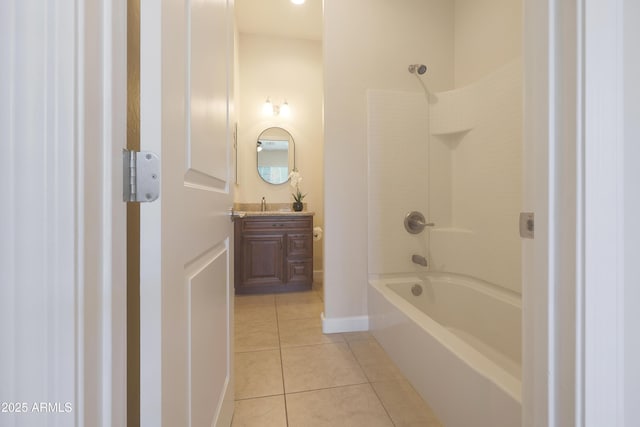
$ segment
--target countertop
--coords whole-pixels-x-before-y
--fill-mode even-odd
[[[267,204],[267,210],[262,212],[260,203],[236,203],[234,206],[234,211],[236,215],[241,216],[311,216],[315,215],[315,212],[306,210],[300,211],[292,211],[290,203],[279,203]],[[303,207],[306,209],[306,202]]]
[[[243,216],[312,216],[316,213],[312,211],[303,211],[296,212],[298,211],[235,211],[236,215]]]

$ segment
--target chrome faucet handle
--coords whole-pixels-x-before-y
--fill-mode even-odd
[[[417,234],[423,231],[425,227],[433,227],[436,225],[433,222],[427,223],[423,214],[417,211],[413,211],[408,213],[405,217],[404,224],[405,228],[409,233],[413,234]]]

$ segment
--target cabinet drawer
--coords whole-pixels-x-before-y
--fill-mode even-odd
[[[313,254],[313,236],[311,232],[297,233],[291,232],[286,235],[286,257],[305,258],[310,258]]]
[[[311,284],[313,277],[313,264],[312,260],[287,260],[287,283],[306,283]]]
[[[265,218],[258,217],[250,218],[244,218],[242,221],[242,231],[255,231],[278,230],[307,229],[312,229],[313,223],[313,219],[311,216],[297,217],[290,217],[286,216],[280,217],[271,217]]]

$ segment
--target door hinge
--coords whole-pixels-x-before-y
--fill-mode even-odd
[[[160,159],[154,152],[144,151],[137,152],[123,149],[123,201],[128,202],[152,202],[159,198],[160,192]]]
[[[534,239],[534,230],[535,220],[534,213],[530,212],[521,212],[519,220],[519,229],[521,238],[527,238]]]

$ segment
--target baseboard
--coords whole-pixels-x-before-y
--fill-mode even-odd
[[[323,333],[327,334],[334,333],[350,332],[369,331],[369,316],[359,316],[336,318],[326,318],[323,312],[321,315]]]

